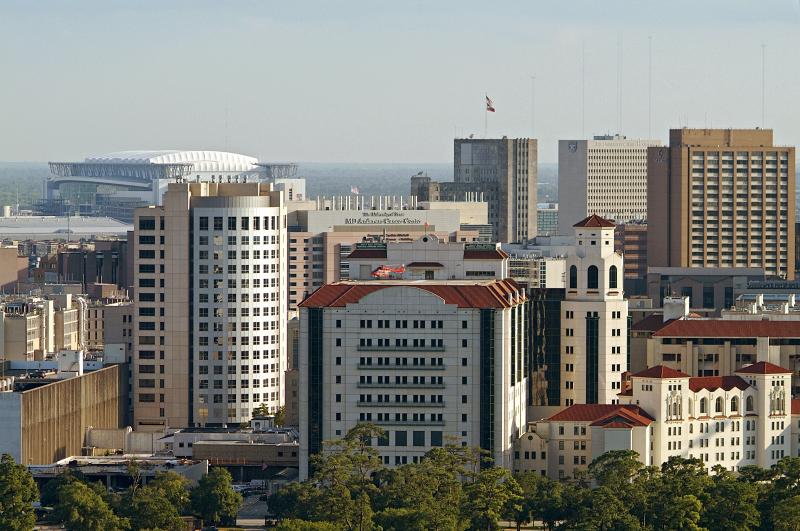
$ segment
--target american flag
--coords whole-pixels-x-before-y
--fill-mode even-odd
[[[487,96],[489,95],[486,95],[486,111],[489,112],[496,112],[492,99]]]
[[[361,193],[359,188],[356,186],[351,186],[350,192],[353,194],[359,195]]]

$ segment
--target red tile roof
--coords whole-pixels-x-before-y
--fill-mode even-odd
[[[791,414],[794,415],[800,415],[800,399],[792,399],[791,402]]]
[[[354,249],[347,257],[348,259],[353,258],[387,258],[387,253],[386,249]]]
[[[629,422],[647,425],[654,420],[643,409],[636,405],[628,404],[621,405],[603,404],[578,404],[570,406],[548,418],[551,421],[586,422],[602,422],[607,419],[610,422],[619,421],[619,417]]]
[[[675,319],[671,319],[665,322],[662,314],[652,314],[635,323],[631,326],[631,330],[636,331],[649,331],[653,332],[662,328]]]
[[[689,378],[688,374],[682,372],[663,365],[659,365],[657,366],[651,367],[632,375],[632,377],[651,378]]]
[[[512,279],[472,284],[455,284],[413,281],[376,281],[365,283],[343,281],[322,286],[300,303],[300,307],[340,307],[359,302],[364,296],[380,290],[392,287],[409,287],[427,291],[441,298],[445,304],[454,304],[461,308],[507,308],[526,299],[524,294]],[[510,295],[512,302],[508,302]]]
[[[709,377],[692,377],[689,381],[689,387],[693,392],[697,392],[701,390],[708,390],[713,391],[721,388],[726,391],[736,388],[742,390],[748,389],[749,385],[740,376],[713,376]]]
[[[471,250],[465,249],[463,256],[463,260],[500,260],[509,258],[509,255],[504,251],[500,249],[490,250]]]
[[[792,371],[768,362],[761,361],[741,368],[735,371],[736,373],[759,374],[791,374]]]
[[[748,338],[763,337],[786,338],[800,338],[800,321],[757,321],[713,319],[679,319],[670,323],[654,333],[655,337],[720,338]]]
[[[584,227],[587,228],[592,228],[613,227],[617,226],[611,221],[601,217],[596,214],[593,214],[573,225],[573,227],[580,228]]]
[[[440,263],[436,262],[425,262],[419,261],[421,262],[412,262],[406,265],[407,268],[441,268],[445,267]]]

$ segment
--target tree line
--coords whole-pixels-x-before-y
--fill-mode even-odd
[[[595,459],[584,472],[568,480],[556,481],[532,472],[513,473],[490,465],[482,451],[453,445],[432,449],[422,461],[393,468],[385,467],[369,441],[383,433],[380,428],[364,423],[352,429],[343,439],[325,442],[325,452],[312,457],[312,476],[308,481],[290,484],[268,498],[268,509],[279,522],[276,528],[283,531],[358,531],[493,530],[505,525],[534,525],[549,530],[654,530],[800,530],[800,458],[787,457],[768,470],[753,466],[744,467],[735,474],[719,466],[710,475],[701,460],[672,458],[660,467],[645,467],[633,451],[611,451]]]
[[[122,492],[109,492],[101,482],[90,482],[78,472],[68,471],[45,483],[40,492],[31,474],[24,465],[18,465],[10,455],[4,453],[0,459],[0,530],[26,531],[33,529],[36,521],[33,503],[40,500],[42,507],[53,508],[46,518],[49,523],[61,524],[69,531],[125,531],[160,530],[169,531],[186,529],[185,516],[201,517],[206,524],[235,524],[236,515],[242,504],[242,496],[232,489],[232,476],[223,468],[213,468],[199,480],[197,487],[190,488],[187,479],[172,471],[157,473],[153,479],[143,485],[140,465],[133,461],[129,464],[128,471],[133,480],[131,486]]]

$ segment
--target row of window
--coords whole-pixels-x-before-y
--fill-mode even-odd
[[[227,219],[227,230],[262,230],[262,218],[257,216],[252,218],[248,217],[240,217],[237,224],[237,217],[229,216]],[[275,230],[279,229],[278,216],[263,216],[263,230]],[[224,218],[221,216],[212,217],[213,230],[218,231],[222,231]],[[209,217],[200,216],[198,227],[200,231],[209,231]],[[285,229],[286,220],[284,216],[284,227]]]

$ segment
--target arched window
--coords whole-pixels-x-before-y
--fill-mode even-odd
[[[617,267],[613,265],[612,265],[609,270],[609,288],[612,289],[616,289],[618,285],[617,282]]]
[[[700,414],[706,414],[707,412],[707,399],[703,397],[700,401]]]
[[[689,426],[689,432],[690,434],[693,433],[693,423],[690,423]]]
[[[598,289],[598,268],[592,264],[588,269],[587,274],[587,289]]]
[[[730,408],[731,412],[738,412],[739,408],[738,403],[738,398],[736,397],[732,397],[734,398],[731,398]]]
[[[577,289],[577,268],[575,265],[571,265],[573,266],[570,266],[569,275],[569,288],[572,289]]]
[[[715,412],[720,413],[723,411],[723,401],[721,397],[716,398],[715,407]]]
[[[748,396],[746,399],[746,411],[750,412],[754,410],[753,400],[753,396]]]

